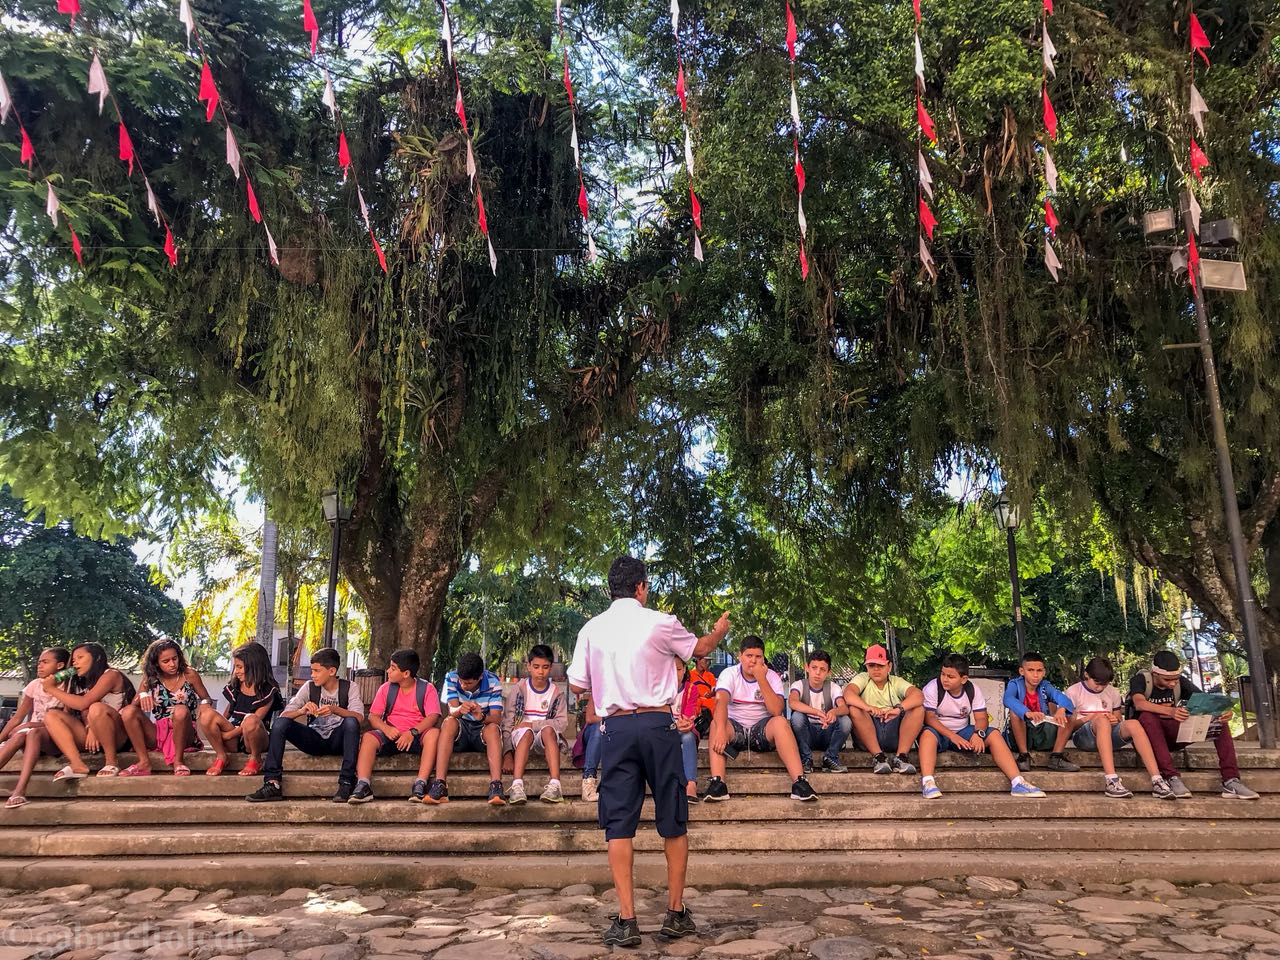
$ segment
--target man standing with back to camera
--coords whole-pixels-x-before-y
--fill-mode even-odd
[[[672,940],[697,932],[683,898],[688,859],[686,782],[682,765],[680,737],[670,707],[677,694],[674,659],[709,654],[729,632],[729,613],[723,613],[710,634],[698,639],[673,615],[645,609],[649,591],[645,564],[634,557],[622,556],[613,561],[607,578],[612,605],[581,629],[567,679],[575,693],[590,692],[598,715],[602,718],[603,758],[597,817],[606,836],[609,863],[620,910],[603,936],[604,944],[634,948],[642,942],[634,907],[633,845],[647,786],[654,796],[656,829],[664,839],[669,891],[668,909],[659,936]]]

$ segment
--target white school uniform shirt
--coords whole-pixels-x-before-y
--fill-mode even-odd
[[[923,691],[924,706],[926,711],[934,713],[946,728],[956,733],[973,723],[973,715],[986,711],[987,706],[981,690],[976,683],[972,685],[973,694],[972,703],[962,689],[958,697],[950,694],[942,686],[939,680],[935,679],[926,685]]]
[[[698,640],[675,616],[646,608],[633,598],[616,599],[607,610],[588,621],[579,632],[574,654],[566,675],[573,686],[590,690],[596,711],[602,718],[618,711],[669,705],[678,692],[674,657],[688,660]]]
[[[1090,691],[1083,682],[1077,682],[1065,691],[1065,695],[1072,701],[1076,714],[1111,713],[1121,709],[1123,700],[1119,692],[1114,686],[1109,684],[1098,692]]]
[[[788,692],[793,692],[798,694],[802,702],[811,707],[820,711],[825,710],[824,686],[814,690],[809,686],[808,677],[802,677],[791,685]],[[821,724],[822,718],[808,713],[807,718],[813,724]],[[836,700],[841,696],[840,689],[833,689],[832,706],[836,706]]]
[[[744,676],[740,663],[722,670],[717,681],[716,690],[727,690],[730,695],[728,714],[730,719],[745,727],[749,728],[770,715],[764,700],[764,696],[757,682]],[[766,678],[770,688],[779,696],[783,695],[783,683],[779,674],[772,670],[768,670]]]
[[[548,678],[546,689],[540,693],[533,689],[530,679],[526,678],[520,682],[524,684],[524,710],[519,722],[528,724],[537,729],[548,718],[552,702],[558,694],[558,687]]]

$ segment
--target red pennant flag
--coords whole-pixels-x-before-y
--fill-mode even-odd
[[[68,227],[71,236],[73,253],[81,266],[83,266],[82,248],[80,240],[74,228],[68,222]]]
[[[388,273],[386,258],[384,252],[371,229],[369,233],[373,248],[384,274]]]
[[[696,228],[700,231],[702,228],[702,211],[699,199],[693,189],[690,188],[691,211],[693,220]]]
[[[1205,51],[1211,47],[1206,34],[1194,11],[1190,16],[1190,43],[1192,54],[1199,53],[1207,67],[1211,65]]]
[[[676,84],[676,94],[681,104],[682,112],[687,112],[687,102],[686,95],[685,80],[682,61],[678,62],[678,72]]]
[[[794,166],[797,183],[798,193],[803,193],[806,181],[804,168],[797,147],[795,151],[795,159]]]
[[[206,118],[207,122],[211,122],[219,101],[219,95],[208,62],[204,61],[202,65],[198,96],[198,100],[207,101]]]
[[[57,5],[57,9],[59,13],[68,14],[71,16],[73,26],[75,17],[81,11],[79,0],[58,0]]]
[[[168,224],[166,222],[165,227],[165,234],[164,251],[168,258],[171,267],[176,267],[178,262],[178,256],[176,243]]]
[[[1049,97],[1047,90],[1047,85],[1042,87],[1043,110],[1043,120],[1045,128],[1051,139],[1056,140],[1058,126],[1056,113]]]
[[[1193,137],[1190,143],[1190,163],[1193,173],[1197,180],[1202,181],[1202,176],[1201,172],[1202,168],[1210,165],[1210,162],[1206,155],[1197,143]]]
[[[932,119],[925,108],[921,99],[917,96],[917,117],[920,128],[930,142],[936,142],[937,138],[934,123]]]
[[[351,160],[348,143],[344,131],[340,131],[339,135],[338,150],[338,162],[343,171],[344,179],[346,179],[351,164]]]
[[[134,149],[128,132],[124,124],[120,122],[119,127],[119,159],[124,162],[128,162],[129,175],[132,175],[133,168],[135,157]]]
[[[566,90],[570,107],[574,107],[574,97],[569,64],[567,47],[564,52],[563,71],[563,84]]]
[[[477,188],[476,192],[478,217],[478,224],[480,231],[484,236],[488,237],[488,229],[487,218],[481,191]]]
[[[807,279],[809,271],[809,264],[806,252],[803,238],[801,238],[799,245],[799,259],[801,267],[802,279]]]
[[[1051,237],[1056,237],[1056,230],[1059,224],[1059,220],[1053,207],[1050,199],[1046,198],[1044,205],[1045,215],[1045,221]]]
[[[1051,15],[1054,13],[1053,0],[1044,0],[1043,4],[1045,15]]]
[[[921,4],[920,0],[913,0],[913,7],[915,18],[917,24],[921,23]]]
[[[34,148],[27,132],[23,126],[20,129],[21,138],[20,157],[20,162],[28,167],[30,173],[34,160]]]
[[[930,240],[932,240],[937,222],[936,218],[922,195],[919,199],[919,215],[921,228],[924,230]]]
[[[464,132],[469,132],[468,129],[467,121],[460,84],[459,80],[455,101],[455,112],[459,119]]]
[[[787,34],[786,39],[787,48],[790,60],[794,62],[796,58],[796,48],[797,34],[796,25],[791,7],[788,1],[786,7]]]
[[[1190,285],[1194,291],[1197,286],[1200,267],[1200,257],[1194,235],[1189,235],[1188,258],[1188,272]]]
[[[580,189],[578,197],[578,206],[582,217],[585,222],[588,218],[588,200],[587,193],[585,189],[585,185],[580,179]]]
[[[304,31],[309,32],[311,39],[311,55],[314,56],[317,48],[319,28],[310,0],[303,0],[303,23]]]
[[[245,178],[249,211],[255,223],[260,223],[262,219],[260,207],[251,181],[246,171]]]

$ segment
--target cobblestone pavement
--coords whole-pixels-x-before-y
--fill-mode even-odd
[[[880,958],[1042,958],[1107,956],[1124,960],[1275,960],[1280,957],[1280,884],[1175,886],[1160,879],[1122,885],[1052,882],[1024,884],[977,876],[905,887],[689,891],[687,902],[700,926],[698,936],[667,944],[655,938],[666,903],[658,892],[638,890],[642,947],[614,952],[642,958],[699,957],[708,960],[876,960]],[[161,888],[95,891],[84,885],[37,891],[0,891],[0,960],[216,960],[388,960],[429,957],[435,960],[593,960],[611,952],[598,941],[612,908],[613,894],[584,885],[511,891],[484,889],[369,890],[319,884],[274,896]]]

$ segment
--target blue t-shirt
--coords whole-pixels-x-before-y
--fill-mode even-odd
[[[444,683],[442,699],[447,703],[454,701],[461,703],[475,702],[486,714],[492,712],[501,713],[503,709],[503,692],[501,682],[497,676],[488,671],[484,671],[475,690],[467,691],[462,688],[459,681],[457,670],[447,672]],[[477,721],[470,716],[459,719]]]

